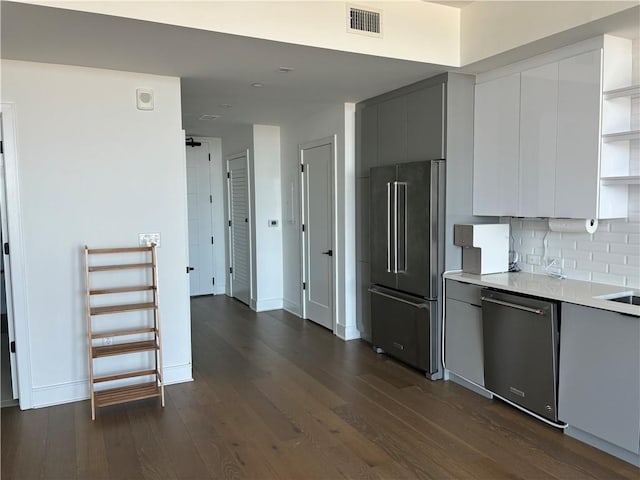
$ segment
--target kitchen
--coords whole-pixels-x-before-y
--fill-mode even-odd
[[[489,398],[498,397],[571,436],[640,466],[640,307],[638,303],[640,238],[638,67],[637,41],[604,35],[481,74],[474,79],[450,72],[358,104],[358,142],[359,324],[376,349],[425,372],[429,379],[447,378]],[[416,170],[421,163],[446,165],[446,194],[437,192],[438,181],[418,184]],[[427,292],[410,286],[415,269],[428,273]],[[472,173],[456,166],[472,149],[474,161]],[[474,95],[473,108],[465,111],[452,103]],[[415,242],[425,246],[427,260],[415,254]],[[446,216],[433,207],[437,202],[446,204]],[[462,128],[474,119],[475,135]],[[431,212],[422,220],[416,204]],[[442,289],[431,279],[444,276]],[[444,243],[444,252],[436,251]]]
[[[369,225],[367,221],[370,206],[366,199],[370,198],[371,193],[370,182],[371,168],[384,167],[384,164],[394,165],[406,158],[407,162],[420,162],[426,159],[444,159],[446,172],[444,194],[446,206],[443,229],[440,223],[437,234],[444,236],[444,242],[439,242],[444,248],[442,264],[437,266],[440,270],[457,270],[464,266],[462,249],[455,244],[455,225],[482,224],[492,225],[497,223],[510,224],[513,239],[509,239],[510,245],[507,249],[517,252],[519,257],[517,263],[525,274],[516,274],[516,278],[533,279],[529,282],[524,282],[525,286],[514,286],[509,281],[510,276],[501,277],[505,274],[489,274],[480,278],[470,274],[462,274],[450,273],[446,283],[436,282],[438,286],[435,291],[424,294],[421,305],[425,305],[427,301],[436,303],[435,316],[430,317],[431,324],[430,339],[426,344],[429,351],[429,366],[420,366],[434,379],[447,378],[463,384],[466,378],[473,381],[481,387],[487,385],[483,380],[485,367],[482,349],[483,344],[482,331],[478,329],[477,314],[482,302],[479,298],[455,291],[449,284],[455,282],[474,288],[474,281],[481,281],[489,287],[499,290],[523,289],[524,293],[572,304],[583,302],[590,308],[595,307],[603,310],[623,308],[622,313],[630,313],[637,316],[635,308],[629,306],[613,307],[609,300],[577,300],[571,296],[572,288],[564,288],[562,297],[556,299],[553,287],[542,292],[533,289],[539,278],[547,279],[544,273],[548,272],[567,276],[568,280],[554,280],[552,286],[561,284],[569,287],[573,285],[570,280],[580,280],[598,283],[610,283],[615,285],[604,291],[593,291],[589,297],[598,296],[637,290],[638,211],[638,186],[634,182],[633,170],[625,171],[598,172],[598,184],[595,196],[592,191],[585,194],[587,199],[580,203],[594,211],[593,198],[602,197],[606,189],[615,191],[626,190],[629,194],[625,197],[629,207],[625,219],[609,220],[598,212],[583,214],[578,218],[597,218],[599,222],[598,230],[593,234],[579,234],[571,232],[548,232],[548,224],[547,217],[552,217],[556,214],[526,213],[517,211],[501,211],[503,207],[520,206],[519,195],[532,191],[539,192],[538,188],[528,188],[534,184],[530,179],[537,178],[533,175],[523,178],[513,177],[513,173],[519,173],[520,169],[493,167],[494,176],[502,176],[497,183],[486,186],[486,199],[491,201],[490,210],[474,212],[473,193],[478,191],[474,186],[476,179],[470,163],[474,157],[474,97],[476,93],[476,75],[468,75],[456,71],[428,78],[418,84],[365,101],[360,107],[357,128],[358,142],[362,148],[356,150],[357,160],[355,175],[357,180],[347,176],[344,181],[349,187],[352,182],[356,184],[357,196],[357,269],[358,275],[357,310],[360,331],[365,339],[372,340],[372,327],[367,321],[370,305],[369,300],[372,276],[370,272],[370,246],[368,240]],[[382,198],[393,197],[401,206],[405,195],[412,195],[402,184],[411,182],[414,176],[404,177],[397,176],[394,180],[389,182],[391,188],[383,192]],[[82,385],[82,370],[73,373],[78,376],[58,379],[51,376],[41,375],[37,393],[42,395],[45,390],[54,390],[53,382],[59,380],[60,384]],[[550,187],[553,191],[553,196],[541,192],[528,200],[555,199],[551,208],[556,209],[555,201],[556,184],[571,185],[573,181],[550,182],[550,178],[539,178],[538,187]],[[609,437],[610,432],[601,432],[596,427],[583,425],[581,430],[613,445],[620,444],[629,445],[628,437],[622,439]],[[384,255],[384,270],[408,270],[405,258],[401,255]],[[519,132],[513,132],[514,128],[524,121],[517,111],[518,120],[509,122],[506,128],[512,132],[511,142],[502,142],[506,137],[500,139],[501,143],[509,143],[510,147],[524,143]],[[466,356],[456,355],[456,337],[449,334],[455,329],[457,319],[463,336],[458,338],[458,347],[462,346],[464,351],[477,355],[480,349],[480,356],[472,356],[472,361],[468,361]],[[613,351],[618,347],[618,343],[607,327],[603,333],[611,340],[609,345],[605,348],[603,343],[598,343],[588,350],[595,351],[600,347],[604,351]],[[569,386],[562,379],[562,369],[566,362],[560,357],[560,405],[559,419],[573,425],[578,425],[574,420],[566,418],[562,414],[562,385]],[[529,70],[543,67],[554,62],[559,62],[569,57],[562,57],[546,61],[541,65],[527,65]],[[456,319],[450,315],[455,308],[450,308],[448,303],[456,305],[467,312]],[[392,236],[400,240],[403,233],[400,222],[408,223],[398,214],[393,222],[398,226],[397,233],[401,237]],[[574,337],[580,346],[583,339],[593,338],[594,334],[578,332]],[[387,362],[394,365],[395,371],[402,379],[416,372],[410,370],[400,374],[395,362]],[[389,339],[389,346],[379,347],[388,354],[392,353],[395,340]],[[637,54],[636,52],[635,65],[632,85],[637,85],[638,81]],[[637,94],[630,93],[632,100],[637,117]],[[382,224],[385,230],[393,217],[387,213],[383,218],[388,221]],[[438,322],[443,313],[451,319],[443,325]],[[630,140],[631,146],[635,148],[636,156],[631,155],[632,159],[637,159],[637,140]],[[69,395],[58,399],[59,403],[76,400]],[[509,159],[520,158],[522,152],[517,151],[508,155]],[[494,193],[509,193],[496,202]],[[560,347],[560,356],[567,351],[567,341]],[[571,375],[583,385],[589,383],[580,380],[580,373]],[[60,295],[54,300],[63,304],[67,297]],[[338,257],[346,259],[349,265],[349,256],[340,257],[345,252],[338,249]],[[617,446],[633,454],[633,447]],[[295,269],[291,269],[299,289],[299,284]],[[439,388],[447,389],[441,386],[446,382],[432,382]],[[512,72],[508,75],[518,75],[522,78],[524,72]],[[476,368],[475,373],[467,370],[472,363]],[[516,101],[507,103],[512,106],[525,104]],[[39,371],[39,361],[33,363],[35,371]],[[622,335],[627,340],[634,340],[633,335]],[[408,328],[405,332],[407,338],[411,339],[411,332]],[[299,170],[294,168],[293,179],[297,178]],[[396,174],[402,174],[402,167],[396,167]],[[513,95],[516,92],[512,89],[502,91]],[[638,51],[637,40],[634,44],[633,53]],[[82,138],[74,138],[74,142],[87,141]],[[396,141],[400,147],[400,151],[394,150]],[[602,414],[591,418],[606,419]],[[557,216],[564,218],[571,216],[565,213]],[[422,314],[426,310],[431,312],[430,308],[420,308]],[[473,383],[467,382],[465,386],[474,388]],[[170,247],[169,243],[164,245],[165,253]],[[487,395],[487,389],[478,390],[476,390]],[[560,328],[566,327],[566,322],[561,322]],[[561,313],[565,311],[564,305],[560,305]],[[403,346],[407,345],[404,340],[398,343]],[[537,165],[524,162],[524,166]],[[561,335],[561,342],[568,337]],[[633,371],[627,377],[633,379]],[[511,260],[515,261],[515,255],[512,253]],[[591,51],[601,49],[588,47]],[[349,285],[350,278],[343,282]],[[74,320],[74,316],[69,316],[69,321]],[[445,345],[440,341],[445,336]],[[378,135],[378,131],[382,131],[385,135]],[[312,352],[314,346],[307,345]],[[476,130],[481,123],[476,122]],[[386,260],[394,260],[389,265]],[[402,242],[398,241],[396,245],[401,246]],[[559,259],[560,265],[553,262]],[[423,383],[433,384],[422,379]],[[538,105],[535,101],[528,104]],[[528,276],[532,271],[537,274]],[[596,323],[595,329],[602,323]],[[604,335],[595,335],[597,339]],[[475,321],[475,326],[468,326]],[[601,132],[607,135],[612,132]],[[619,166],[616,160],[613,165]],[[461,389],[454,384],[453,388]],[[407,356],[409,348],[405,348]],[[444,355],[444,363],[440,361]],[[585,176],[588,169],[584,168]],[[484,246],[485,254],[488,247]],[[489,142],[491,146],[497,143]],[[573,170],[581,172],[580,168]],[[522,183],[526,188],[520,188]],[[633,422],[627,422],[633,427]],[[426,108],[419,107],[426,104]],[[629,437],[633,437],[632,430]],[[629,461],[634,461],[632,456]],[[482,320],[480,316],[480,328]]]

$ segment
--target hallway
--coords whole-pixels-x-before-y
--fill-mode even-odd
[[[157,399],[99,409],[96,421],[91,423],[89,401],[21,412],[15,407],[2,409],[2,479],[90,479],[323,478],[547,478],[637,478],[638,469],[568,437],[499,402],[486,400],[450,382],[429,382],[421,374],[373,352],[369,345],[361,341],[343,342],[323,328],[282,311],[256,314],[240,303],[224,296],[192,298],[192,323],[194,382],[167,387],[167,405],[163,411]]]

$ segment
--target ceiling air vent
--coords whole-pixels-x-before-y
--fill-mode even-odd
[[[351,33],[355,33],[373,36],[381,37],[381,11],[369,8],[358,7],[349,5],[348,7],[347,30]]]

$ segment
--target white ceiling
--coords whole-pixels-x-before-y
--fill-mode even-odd
[[[284,124],[314,113],[326,106],[340,102],[356,102],[445,71],[442,66],[295,45],[122,18],[3,1],[1,14],[2,58],[93,67],[176,76],[182,77],[183,126],[189,135],[220,136],[233,124]],[[224,115],[220,120],[204,121],[197,120],[203,113]],[[279,73],[278,67],[294,67],[291,73]],[[253,82],[262,82],[264,87],[252,88]],[[232,108],[221,108],[219,104],[231,104]]]
[[[429,1],[429,3],[435,3],[458,8],[463,8],[468,5],[474,2],[472,1],[461,0],[443,1],[435,1],[423,0],[425,1]]]

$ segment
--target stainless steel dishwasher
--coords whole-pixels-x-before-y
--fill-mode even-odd
[[[485,386],[488,390],[549,420],[557,422],[558,340],[559,336],[558,306],[555,302],[487,289],[482,289],[482,312]]]

